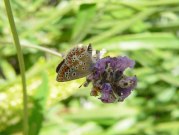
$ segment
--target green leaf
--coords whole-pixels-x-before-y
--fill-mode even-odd
[[[132,118],[128,118],[121,120],[115,124],[107,131],[107,135],[117,134],[122,133],[122,132],[127,130],[131,128],[137,121],[135,117],[130,117]]]
[[[121,106],[120,104],[116,104],[112,105],[103,107],[99,107],[94,109],[88,110],[81,110],[81,108],[78,112],[71,114],[67,114],[63,116],[65,119],[77,121],[79,122],[92,120],[105,125],[109,125],[116,122],[116,120],[121,119],[119,118],[126,117],[134,116],[139,113],[137,112],[140,111],[136,108],[129,108],[125,106]]]
[[[146,49],[144,50],[161,49],[179,49],[179,44],[178,46],[179,39],[174,36],[173,34],[167,33],[144,33],[140,34],[136,34],[124,36],[116,36],[112,38],[105,40],[97,45],[96,47],[97,49],[102,48],[104,48],[109,51],[122,50],[139,50]]]
[[[117,34],[121,34],[123,32],[128,29],[137,22],[145,19],[151,15],[156,12],[156,9],[147,9],[149,10],[145,10],[141,12],[140,12],[132,17],[132,18],[129,19],[124,21],[117,25],[115,25],[108,30],[105,31],[99,35],[95,36],[91,38],[84,42],[86,43],[90,43],[88,42],[94,43],[98,43],[106,39],[108,39]]]
[[[176,92],[176,88],[174,87],[171,87],[167,88],[163,90],[158,94],[160,95],[157,95],[158,100],[162,102],[167,102],[171,101],[174,96]]]
[[[74,130],[69,132],[69,135],[71,134],[72,135],[72,134],[77,135],[77,134],[86,135],[97,135],[101,134],[103,130],[102,131],[102,127],[101,127],[94,122],[89,122],[85,124],[78,128]]]
[[[166,74],[158,74],[159,78],[164,81],[172,85],[179,87],[179,83],[178,79],[179,81],[179,76],[174,76],[168,73],[164,73]]]
[[[82,4],[80,7],[80,9],[78,13],[77,14],[77,18],[74,26],[73,29],[71,41],[74,43],[80,42],[86,35],[89,31],[91,27],[91,26],[93,23],[96,11],[96,4]]]
[[[36,94],[32,97],[33,105],[32,111],[30,116],[29,119],[29,135],[38,135],[39,132],[42,126],[43,118],[44,120],[44,115],[45,107],[47,99],[49,87],[48,86],[48,77],[47,73],[43,72],[41,73],[42,77],[42,82],[37,91],[36,90]]]
[[[4,75],[7,80],[13,80],[16,76],[15,70],[13,68],[8,62],[4,60],[0,60],[0,64],[2,69],[2,71]]]

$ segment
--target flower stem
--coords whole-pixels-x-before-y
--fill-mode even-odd
[[[30,44],[25,44],[21,43],[21,47],[32,48],[37,49],[44,52],[51,54],[58,57],[63,57],[63,54],[60,53],[54,50],[50,49],[46,47],[41,46],[29,43]],[[1,41],[0,39],[0,44],[4,44],[9,45],[13,43],[9,41]]]
[[[27,100],[27,96],[26,83],[25,72],[25,68],[23,56],[21,49],[21,48],[18,36],[16,29],[16,28],[12,12],[11,7],[9,0],[4,0],[6,10],[10,26],[14,41],[14,43],[16,47],[18,58],[20,69],[22,81],[23,97],[23,118],[24,122],[23,124],[24,128],[23,126],[23,131],[24,135],[28,135],[28,115]]]
[[[63,55],[55,51],[48,48],[35,45],[26,44],[22,44],[22,47],[32,48],[40,50],[54,55],[58,57],[62,57]]]

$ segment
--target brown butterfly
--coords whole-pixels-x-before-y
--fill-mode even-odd
[[[94,58],[92,56],[92,46],[90,43],[88,46],[76,47],[75,47],[68,52],[64,60],[57,66],[56,71],[57,72],[57,76],[56,80],[59,82],[63,82],[72,80],[81,78],[86,76],[90,74],[93,66],[95,62],[94,63]]]

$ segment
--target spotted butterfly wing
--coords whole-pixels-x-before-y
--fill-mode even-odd
[[[58,74],[56,80],[59,82],[63,82],[72,80],[84,77],[88,75],[91,71],[91,68],[93,64],[92,51],[92,46],[90,45],[86,46],[80,47],[76,47],[70,50],[65,59],[57,66],[56,71]]]

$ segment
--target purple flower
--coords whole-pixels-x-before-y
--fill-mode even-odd
[[[136,76],[132,77],[128,77],[124,76],[124,78],[123,76],[121,80],[119,80],[119,81],[117,85],[118,85],[117,89],[115,90],[117,94],[119,97],[119,101],[122,101],[130,95],[131,91],[135,88],[137,84],[137,80]]]
[[[111,85],[109,83],[105,83],[102,85],[101,96],[99,99],[103,102],[106,103],[112,103],[116,101],[116,98],[113,93]]]
[[[99,78],[102,71],[102,69],[99,69],[94,67],[93,70],[93,77],[92,78],[96,80],[97,79]]]
[[[108,62],[110,62],[110,57],[106,57],[105,59],[99,59],[96,63],[94,67],[94,70],[99,72],[100,73],[104,72],[105,71],[105,67]]]
[[[129,68],[133,68],[135,64],[135,62],[134,61],[130,59],[125,56],[123,57],[118,57],[116,63],[114,64],[116,64],[115,68],[118,70],[122,71],[122,73],[125,69],[129,67]]]
[[[87,83],[92,82],[93,86],[91,93],[91,96],[98,96],[100,93],[101,97],[99,98],[102,102],[107,103],[112,103],[116,101],[122,101],[130,95],[131,91],[135,88],[137,84],[137,80],[136,76],[130,77],[125,76],[123,73],[127,68],[133,68],[135,64],[135,62],[127,57],[125,56],[123,57],[106,57],[98,60],[94,66],[92,70],[92,72],[87,78]]]

